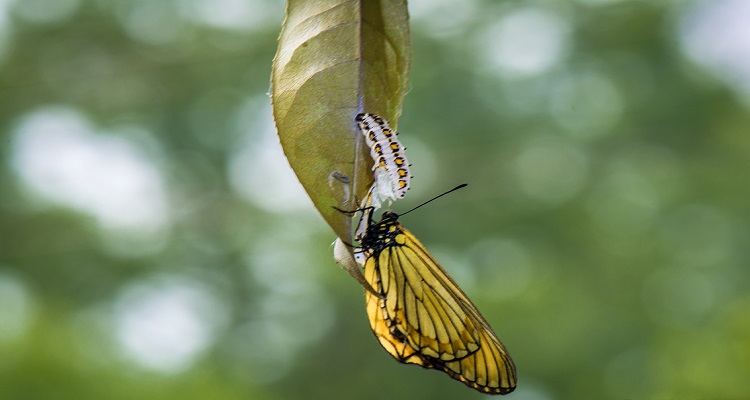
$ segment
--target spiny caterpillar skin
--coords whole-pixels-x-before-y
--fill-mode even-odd
[[[368,146],[371,150],[371,156],[375,162],[373,168],[376,180],[373,192],[384,200],[394,195],[398,198],[403,198],[409,188],[410,182],[409,164],[405,154],[405,149],[398,141],[396,132],[392,130],[384,119],[376,115],[368,113],[361,113],[356,116],[356,120]]]

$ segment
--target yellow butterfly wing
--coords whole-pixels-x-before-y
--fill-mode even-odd
[[[366,292],[367,311],[373,331],[383,347],[398,361],[441,370],[447,373],[452,377],[481,392],[503,394],[511,392],[516,387],[516,376],[515,367],[506,349],[470,300],[414,236],[402,227],[395,219],[387,222],[384,217],[368,234],[364,251],[368,252],[365,264],[365,277],[375,290],[383,294],[383,299]]]
[[[382,306],[382,300],[369,292],[366,292],[366,304],[367,312],[373,332],[383,348],[387,350],[390,354],[400,362],[405,363],[409,363],[420,364],[420,358],[416,350],[408,344],[406,338],[392,334],[390,329],[384,317]],[[367,280],[370,282],[378,281],[376,274],[372,274]],[[370,270],[375,273],[375,268]],[[379,286],[376,290],[380,290]]]

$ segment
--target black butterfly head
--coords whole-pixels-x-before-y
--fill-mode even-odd
[[[380,220],[379,224],[391,224],[397,221],[400,215],[394,212],[390,211],[384,211],[381,216],[381,220]]]

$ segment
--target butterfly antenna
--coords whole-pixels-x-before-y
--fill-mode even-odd
[[[436,196],[431,199],[426,201],[419,205],[403,213],[397,215],[402,216],[411,212],[433,201],[450,193],[465,187],[468,185],[465,183],[457,186],[443,193]]]

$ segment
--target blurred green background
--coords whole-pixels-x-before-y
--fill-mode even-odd
[[[268,98],[270,67],[283,17],[283,1],[253,0],[1,0],[0,5],[0,380],[1,399],[420,399],[484,397],[442,374],[396,363],[378,344],[367,326],[362,289],[332,261],[333,234],[313,208],[287,164],[276,138]],[[469,293],[509,349],[519,369],[515,399],[750,399],[750,232],[750,24],[750,3],[743,0],[689,1],[548,1],[416,0],[410,3],[414,52],[411,84],[399,130],[413,166],[413,191],[393,208],[399,212],[463,181],[470,186],[401,219]]]

